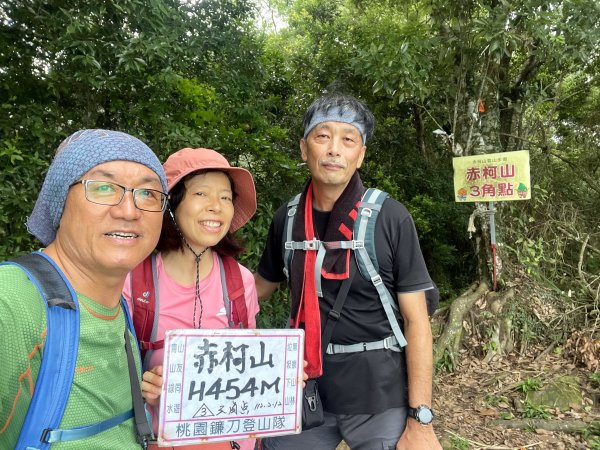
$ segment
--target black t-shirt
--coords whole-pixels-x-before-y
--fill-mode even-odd
[[[387,350],[377,350],[350,354],[324,355],[323,375],[319,380],[319,388],[326,411],[338,414],[376,414],[390,407],[406,406],[406,374],[403,354]],[[433,288],[420,248],[413,220],[405,207],[394,199],[388,198],[383,205],[375,226],[375,244],[380,276],[391,293],[415,292]],[[352,282],[351,288],[330,342],[344,345],[362,342],[378,341],[391,335],[392,331],[375,288],[371,282],[357,273]],[[269,282],[280,282],[285,280],[282,249],[284,228],[287,208],[284,204],[276,213],[270,228],[267,243],[259,264],[258,273]],[[323,327],[341,284],[339,280],[322,279],[323,296],[320,300],[321,323]],[[312,210],[316,235],[323,236],[329,219],[329,213]],[[304,270],[293,266],[290,270]]]

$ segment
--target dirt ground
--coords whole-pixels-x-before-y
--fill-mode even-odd
[[[487,364],[479,360],[467,357],[454,373],[436,377],[434,392],[434,404],[438,413],[436,429],[445,449],[489,449],[576,450],[593,448],[580,432],[570,433],[546,430],[546,425],[558,429],[568,423],[579,422],[590,423],[600,421],[600,409],[598,391],[589,384],[589,372],[576,367],[567,359],[552,354],[544,355],[542,351],[531,350],[532,356],[510,355],[498,361]],[[549,418],[544,422],[544,428],[514,429],[492,423],[509,415],[516,420],[523,419],[519,408],[519,399],[523,397],[516,387],[522,382],[532,378],[546,379],[557,375],[577,375],[582,379],[581,387],[584,397],[583,404],[572,405],[568,411],[548,410]],[[490,399],[507,398],[498,403]]]
[[[503,426],[495,426],[493,422],[509,416],[514,419],[521,419],[523,414],[518,411],[519,398],[523,395],[516,387],[525,380],[533,378],[546,378],[558,375],[578,375],[582,378],[583,405],[572,405],[569,411],[548,410],[550,418],[544,423],[557,428],[575,421],[589,424],[600,421],[600,391],[589,384],[589,372],[576,367],[567,359],[552,354],[544,355],[540,349],[531,349],[531,356],[510,355],[494,362],[486,363],[464,354],[461,362],[454,372],[436,376],[434,390],[435,429],[445,450],[522,450],[580,450],[587,449],[600,450],[600,444],[593,446],[579,432],[550,431],[542,428],[514,429]],[[345,444],[341,443],[337,450],[349,450]],[[506,401],[492,401],[504,397]]]

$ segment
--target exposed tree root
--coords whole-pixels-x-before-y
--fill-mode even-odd
[[[498,426],[506,428],[517,429],[542,429],[550,431],[572,433],[581,432],[591,425],[587,423],[579,420],[555,420],[533,419],[522,420],[520,419],[516,419],[512,420],[496,420],[491,423],[495,426]]]
[[[444,430],[449,434],[454,436],[459,439],[468,442],[470,445],[469,449],[478,450],[521,450],[529,448],[538,446],[541,442],[536,442],[531,444],[523,445],[518,446],[520,447],[510,447],[506,446],[490,445],[473,440],[464,438],[453,432],[449,430]]]
[[[490,362],[496,355],[500,355],[511,352],[514,346],[512,335],[512,320],[510,316],[505,313],[505,307],[510,299],[515,295],[515,289],[511,288],[502,292],[489,292],[487,300],[489,305],[489,309],[498,319],[491,332],[490,343],[488,347],[484,362]]]
[[[454,364],[455,356],[459,351],[463,330],[463,318],[472,307],[477,300],[489,290],[489,286],[485,282],[481,282],[478,287],[475,283],[464,293],[452,302],[448,318],[444,330],[435,343],[434,348],[434,362],[442,360],[447,352],[447,354]]]

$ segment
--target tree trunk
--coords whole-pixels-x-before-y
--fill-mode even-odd
[[[493,256],[490,244],[491,244],[490,225],[488,207],[488,203],[476,203],[473,215],[473,223],[475,227],[475,249],[478,260],[478,275],[480,280],[486,280],[493,281]]]
[[[425,130],[422,116],[418,106],[414,104],[412,105],[413,117],[413,124],[415,129],[415,133],[417,146],[420,151],[422,157],[426,160],[430,160],[430,154],[425,143]]]

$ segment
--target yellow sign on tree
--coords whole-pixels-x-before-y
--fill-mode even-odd
[[[529,151],[518,151],[471,156],[453,158],[455,202],[493,202],[531,199],[531,193]]]

